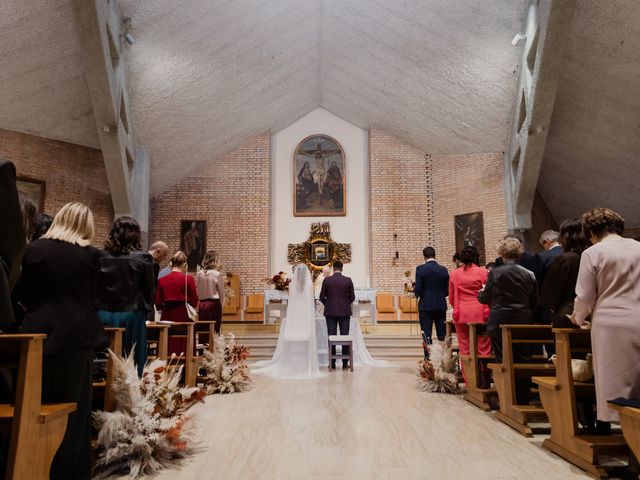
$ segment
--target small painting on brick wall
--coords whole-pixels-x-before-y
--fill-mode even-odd
[[[485,259],[484,229],[483,220],[483,212],[476,212],[454,216],[455,240],[456,252],[460,253],[465,246],[472,246],[476,247],[479,253],[479,265],[485,265]]]
[[[294,154],[293,205],[294,203],[293,214],[297,217],[324,216],[346,216],[345,157],[344,151],[336,140],[326,135],[312,135],[302,140],[297,147]]]
[[[16,179],[16,184],[18,191],[22,192],[32,199],[38,208],[38,212],[44,212],[45,201],[46,185],[45,181],[18,176]]]
[[[181,243],[181,250],[186,254],[189,271],[195,271],[202,262],[206,249],[206,221],[202,220],[181,220]]]

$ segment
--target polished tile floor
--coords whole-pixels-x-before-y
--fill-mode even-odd
[[[301,381],[276,380],[255,374],[253,389],[248,392],[226,396],[209,396],[204,403],[189,410],[196,426],[194,435],[200,450],[180,466],[164,471],[155,478],[163,480],[244,479],[452,479],[526,479],[565,480],[589,478],[575,467],[539,447],[540,441],[526,439],[485,413],[456,396],[422,393],[416,390],[413,364],[383,369],[361,368],[352,373],[340,369],[319,380]]]

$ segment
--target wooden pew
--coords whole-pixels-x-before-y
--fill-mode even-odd
[[[2,334],[0,338],[0,363],[3,367],[11,369],[15,368],[18,372],[14,404],[0,404],[0,431],[11,433],[9,456],[5,479],[10,480],[48,480],[52,460],[63,439],[67,425],[68,415],[76,409],[76,403],[42,404],[42,386],[43,344],[46,334],[36,334],[8,335]]]
[[[553,333],[550,325],[501,325],[502,335],[502,363],[489,363],[488,366],[492,371],[494,383],[498,394],[500,407],[496,414],[496,418],[507,424],[525,436],[530,437],[534,435],[529,423],[533,421],[546,421],[546,414],[541,405],[532,404],[528,405],[516,405],[516,379],[529,379],[534,376],[549,376],[555,375],[555,366],[544,360],[536,362],[533,360],[529,363],[513,363],[513,345],[532,345],[549,344],[553,342]]]
[[[543,447],[553,452],[598,478],[608,478],[607,471],[598,464],[598,455],[603,454],[626,454],[626,445],[621,435],[579,435],[576,400],[585,399],[595,399],[595,387],[593,383],[575,382],[572,375],[571,360],[573,352],[587,353],[591,351],[590,331],[577,329],[554,329],[556,350],[556,374],[552,377],[534,377],[533,381],[538,384],[541,401],[551,424],[551,436],[543,442]]]
[[[153,353],[147,356],[149,361],[157,359],[166,360],[168,359],[168,346],[169,324],[163,323],[149,322],[147,325],[147,337],[148,351]]]
[[[450,320],[446,320],[445,325],[445,341],[447,338],[451,338],[451,347],[452,356],[456,356],[456,361],[458,368],[458,376],[459,382],[462,382],[461,361],[459,351],[459,345],[457,341],[457,336],[455,344],[453,341],[453,336],[456,332],[456,328],[454,323]],[[435,336],[432,338],[436,339],[437,337]]]
[[[495,388],[481,388],[481,380],[480,376],[482,369],[481,365],[490,363],[496,359],[493,355],[480,355],[478,351],[477,339],[480,337],[486,337],[486,323],[468,323],[469,331],[469,347],[470,351],[469,355],[463,355],[460,357],[466,373],[467,383],[466,382],[467,390],[464,395],[464,399],[473,404],[486,411],[491,410],[493,405],[497,404],[497,392]]]
[[[113,360],[109,357],[106,368],[106,378],[103,380],[93,382],[93,390],[95,398],[104,398],[104,402],[103,407],[105,411],[113,411],[114,407],[114,394],[112,386],[113,382]],[[125,329],[123,328],[104,328],[109,338],[109,349],[118,355],[123,356],[123,337]]]
[[[205,348],[211,348],[215,337],[215,321],[205,320],[200,320],[195,322],[194,326],[196,337],[196,345]]]
[[[609,403],[609,407],[616,409],[620,415],[620,422],[623,435],[629,447],[637,459],[640,459],[640,408],[625,406]]]
[[[169,329],[168,333],[169,337],[182,337],[186,339],[186,346],[184,354],[177,357],[177,363],[184,366],[183,376],[184,376],[183,384],[188,387],[196,386],[196,379],[199,361],[200,361],[194,350],[195,338],[195,322],[172,322],[167,325],[169,325]]]

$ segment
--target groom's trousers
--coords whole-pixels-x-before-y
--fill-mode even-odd
[[[339,325],[340,335],[348,335],[350,327],[350,316],[325,316],[327,324],[327,330],[329,336],[337,334],[338,325]],[[342,355],[348,355],[350,351],[348,346],[342,346]],[[332,348],[332,354],[335,354],[336,348],[334,345]],[[349,361],[343,358],[343,365]]]

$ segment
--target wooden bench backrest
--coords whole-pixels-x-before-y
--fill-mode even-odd
[[[114,372],[113,371],[113,361],[110,356],[107,362],[106,382],[104,406],[105,411],[113,411],[115,406],[114,399],[115,395],[113,389]],[[119,356],[123,356],[123,337],[125,330],[124,328],[115,328],[109,327],[104,329],[109,337],[109,349]]]
[[[233,295],[225,297],[225,302],[223,306],[223,315],[236,315],[240,308],[240,301],[241,297],[240,288],[240,279],[237,274],[231,276],[229,280],[230,287],[233,291]]]
[[[162,360],[167,360],[168,354],[168,337],[169,325],[160,323],[149,323],[147,326],[147,341],[157,343],[157,357]]]

